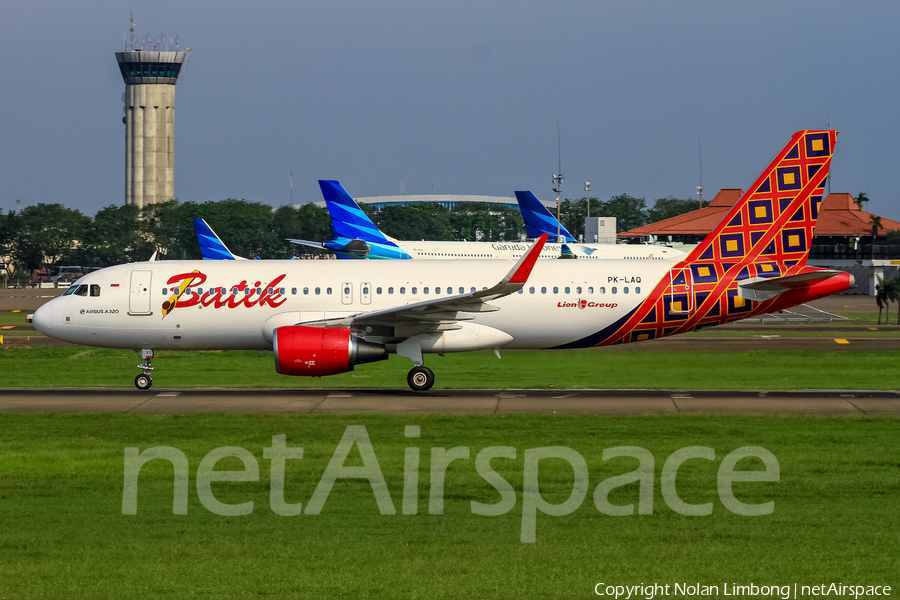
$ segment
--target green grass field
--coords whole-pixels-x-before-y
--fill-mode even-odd
[[[900,587],[900,442],[897,419],[716,416],[617,417],[532,415],[504,416],[246,416],[25,415],[0,413],[0,598],[510,598],[591,598],[595,584],[677,583],[782,585],[861,584]],[[324,470],[349,425],[364,425],[397,514],[380,514],[368,480],[337,480],[320,514],[277,516],[270,507],[270,461],[262,456],[274,436],[285,433],[288,447],[303,447],[303,460],[287,460],[285,501],[307,506]],[[536,513],[536,543],[521,543],[524,455],[528,449],[550,446],[570,447],[585,459],[589,475],[587,495],[574,512],[559,517]],[[599,513],[592,499],[600,481],[636,469],[636,459],[602,460],[602,449],[634,445],[649,450],[655,461],[653,513],[614,517]],[[759,446],[775,454],[780,468],[780,481],[733,484],[737,499],[747,503],[775,502],[772,515],[744,517],[725,509],[716,490],[716,473],[725,455],[742,446]],[[202,458],[223,445],[246,448],[260,465],[258,481],[212,483],[214,498],[228,504],[254,502],[247,516],[221,517],[202,506],[194,481]],[[187,455],[189,476],[187,514],[173,514],[173,468],[164,460],[149,461],[140,473],[136,515],[122,515],[125,447],[172,446]],[[660,473],[670,454],[689,445],[713,448],[716,460],[685,461],[676,479],[679,496],[690,504],[712,503],[711,515],[687,517],[671,510],[661,495]],[[516,491],[515,506],[504,515],[490,517],[473,514],[470,502],[497,503],[501,495],[476,472],[475,455],[488,446],[514,447],[516,459],[494,459],[493,467]],[[452,462],[446,473],[443,514],[429,514],[431,448],[469,447],[471,459]],[[567,462],[553,457],[540,462],[540,494],[549,503],[562,504],[573,490],[573,471]],[[401,514],[404,450],[420,448],[417,514]],[[608,498],[615,505],[636,504],[639,494],[635,483],[615,489]],[[216,470],[241,470],[242,462],[232,456],[217,463]],[[421,426],[421,438],[404,438],[406,425]],[[738,469],[762,469],[760,460],[745,458]],[[354,447],[345,464],[362,465],[359,451]]]
[[[505,351],[499,361],[490,351],[427,357],[427,364],[437,373],[437,388],[551,388],[662,389],[900,389],[900,351],[752,351],[748,352],[658,351],[612,351],[603,349],[566,351]],[[154,360],[154,387],[227,387],[338,388],[375,387],[404,388],[411,362],[395,355],[386,361],[358,366],[353,372],[322,378],[287,377],[275,373],[272,352],[231,351],[227,352],[160,352]],[[130,387],[140,361],[133,351],[64,347],[0,350],[0,386],[9,387]]]

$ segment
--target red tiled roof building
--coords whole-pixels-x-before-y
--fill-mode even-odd
[[[854,238],[861,236],[864,242],[873,234],[870,218],[874,214],[860,210],[850,193],[832,193],[825,198],[820,209],[815,229],[811,256],[821,252],[832,254],[837,250],[834,246],[840,246],[847,251],[854,246]],[[673,242],[696,243],[703,240],[714,228],[743,194],[742,189],[721,189],[709,205],[694,211],[620,233],[620,237],[629,238],[652,235],[660,242]],[[878,238],[882,239],[888,230],[900,230],[900,222],[882,217]]]

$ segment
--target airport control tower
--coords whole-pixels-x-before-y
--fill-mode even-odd
[[[126,155],[125,202],[143,207],[148,204],[174,199],[174,86],[181,82],[191,53],[190,47],[179,51],[177,37],[173,39],[161,34],[155,41],[148,33],[140,42],[135,41],[133,17],[131,18],[130,39],[126,38],[125,51],[115,53],[126,88],[123,98],[125,115],[123,121],[126,127]]]

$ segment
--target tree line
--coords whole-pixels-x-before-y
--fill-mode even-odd
[[[0,262],[4,262],[7,276],[16,272],[32,274],[52,266],[69,265],[101,267],[146,260],[156,253],[159,259],[200,259],[201,255],[193,225],[193,218],[204,218],[234,254],[248,258],[288,258],[314,254],[320,251],[288,242],[287,237],[321,242],[331,239],[330,218],[326,209],[310,203],[295,207],[287,205],[275,209],[267,204],[245,200],[228,199],[201,203],[173,201],[148,205],[141,209],[134,205],[107,206],[91,217],[61,204],[35,204],[16,211],[0,212]],[[524,224],[519,210],[480,203],[463,204],[451,209],[432,203],[415,203],[404,207],[390,206],[380,210],[363,204],[363,209],[383,232],[398,239],[419,240],[517,241],[526,238]],[[605,201],[594,198],[567,199],[561,203],[562,221],[576,238],[584,234],[584,220],[589,208],[592,215],[617,218],[618,232],[624,231],[698,208],[698,202],[671,198],[658,199],[652,208],[647,207],[645,199],[622,194]]]

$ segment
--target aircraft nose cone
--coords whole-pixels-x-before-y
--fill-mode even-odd
[[[52,334],[52,326],[53,322],[52,317],[52,301],[38,308],[36,312],[33,315],[32,322],[36,329],[43,334],[48,335]]]

